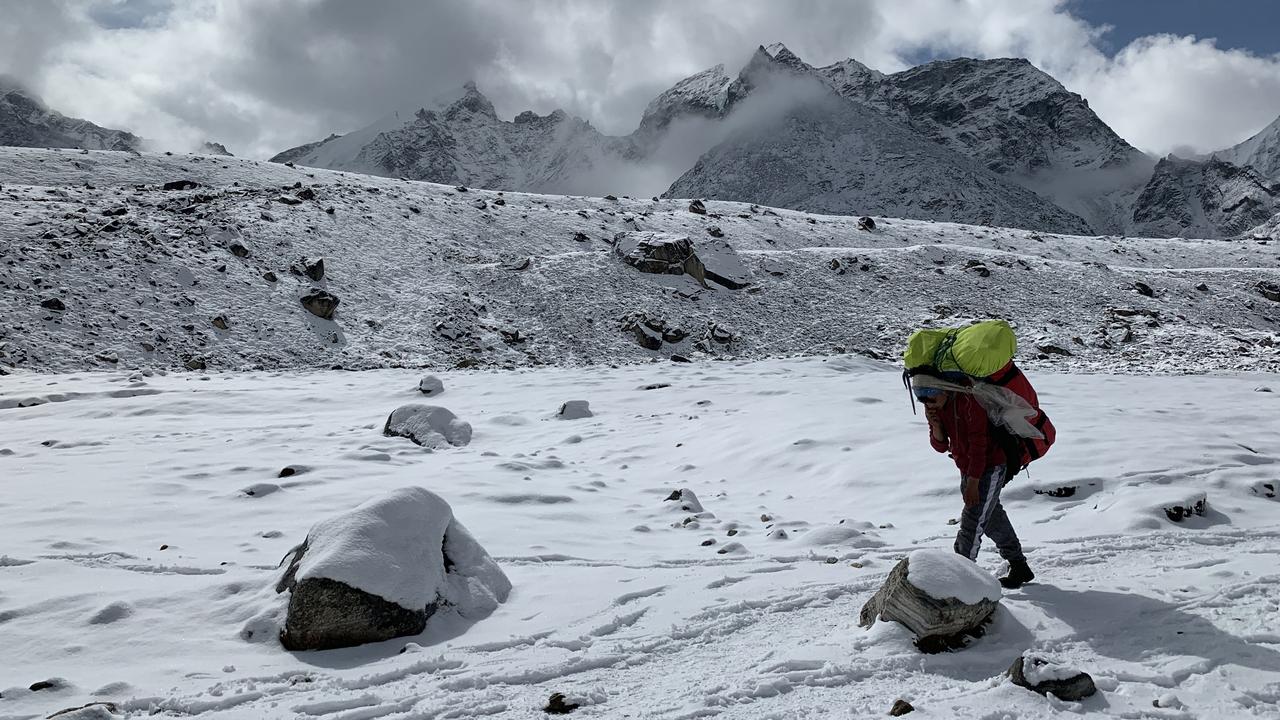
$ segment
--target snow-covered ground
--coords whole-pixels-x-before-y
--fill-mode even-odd
[[[129,377],[125,372],[8,376],[0,385],[0,718],[34,718],[93,701],[114,701],[123,712],[211,718],[535,718],[553,691],[585,704],[574,715],[601,718],[782,718],[882,716],[899,696],[916,705],[915,718],[1037,718],[1062,713],[1140,718],[1273,718],[1280,715],[1280,509],[1274,496],[1280,465],[1280,391],[1275,374],[1157,377],[1032,373],[1044,405],[1059,429],[1058,445],[1003,495],[1039,579],[1006,595],[988,634],[963,651],[923,657],[894,624],[857,629],[857,612],[895,562],[916,548],[949,547],[960,505],[955,468],[928,446],[923,418],[912,416],[894,367],[845,356],[760,361],[441,373],[447,389],[433,399],[475,427],[470,446],[431,451],[379,433],[390,410],[421,399],[416,371],[188,373]],[[439,493],[513,581],[513,593],[493,615],[470,626],[448,617],[426,636],[339,651],[287,653],[275,641],[246,641],[241,633],[270,602],[279,560],[314,524],[393,488],[417,485]],[[1014,687],[999,675],[1028,648],[1093,674],[1101,693],[1076,707]],[[1160,508],[1205,494],[1209,511],[1175,525]],[[665,497],[687,487],[710,514],[693,520]],[[588,399],[596,416],[571,422],[553,417],[561,402]],[[1000,561],[988,546],[979,563],[996,572]],[[55,687],[31,693],[27,685],[56,678]],[[1074,486],[1071,498],[1036,493]],[[52,402],[17,408],[31,396]]]
[[[1280,303],[1258,291],[1259,282],[1280,283],[1280,246],[1272,242],[1063,236],[1000,228],[878,218],[875,232],[860,231],[854,217],[816,215],[730,202],[706,202],[708,215],[693,214],[686,200],[608,199],[489,192],[222,157],[0,148],[0,372],[205,366],[211,370],[329,368],[580,365],[645,361],[674,355],[741,359],[851,352],[879,358],[896,358],[907,335],[917,327],[1005,317],[1018,329],[1027,367],[1134,372],[1280,370]],[[686,277],[642,275],[611,253],[616,233],[640,230],[688,235],[696,245],[718,234],[741,256],[751,283],[744,289],[702,288]],[[623,326],[638,314],[687,333],[686,339],[646,351]],[[332,321],[312,316],[298,302],[314,285],[341,299]],[[292,271],[304,258],[322,258],[327,272],[319,283]],[[164,191],[164,182],[198,181],[200,188]],[[233,238],[249,252],[240,258],[228,248]]]

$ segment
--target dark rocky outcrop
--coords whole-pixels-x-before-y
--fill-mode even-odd
[[[341,300],[335,295],[327,291],[318,288],[314,288],[300,299],[302,305],[313,315],[326,320],[332,320],[335,312]]]
[[[1014,684],[1042,695],[1052,694],[1061,700],[1073,702],[1081,700],[1095,694],[1097,689],[1091,676],[1084,672],[1061,667],[1051,661],[1032,654],[1025,654],[1015,660],[1007,673]]]

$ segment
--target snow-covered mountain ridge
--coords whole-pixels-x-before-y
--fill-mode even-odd
[[[1275,368],[1279,305],[1261,289],[1280,282],[1275,244],[1051,235],[1019,230],[878,218],[875,232],[860,231],[854,218],[815,215],[737,203],[707,202],[708,215],[691,213],[686,200],[599,199],[502,193],[301,168],[227,157],[4,149],[0,151],[0,278],[6,322],[0,330],[0,367],[7,371],[137,367],[232,369],[584,365],[670,358],[743,358],[851,352],[892,359],[915,327],[993,316],[1010,318],[1020,330],[1026,360],[1076,368],[1163,371]],[[615,256],[610,243],[618,233],[641,230],[690,236],[696,246],[719,235],[740,255],[750,280],[746,289],[704,288],[686,277],[641,274]],[[299,300],[317,286],[341,300],[332,321],[311,315]],[[635,327],[647,323],[672,331],[656,351],[640,347]],[[304,276],[305,259],[325,258],[323,280]]]
[[[47,107],[39,97],[5,77],[0,75],[0,146],[68,148],[83,148],[97,150],[138,150],[142,148],[142,140],[129,132],[104,128],[86,120],[67,117]]]

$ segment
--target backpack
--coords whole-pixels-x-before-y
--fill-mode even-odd
[[[972,393],[988,412],[993,436],[1004,452],[1009,466],[1008,478],[1012,477],[1047,452],[1056,439],[1056,429],[1039,405],[1036,390],[1012,360],[1017,348],[1016,335],[1004,320],[987,320],[962,328],[922,329],[910,335],[904,357],[903,383],[910,393],[914,384],[925,385],[950,382],[966,386],[961,389]]]

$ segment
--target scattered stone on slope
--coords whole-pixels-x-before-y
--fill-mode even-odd
[[[291,551],[286,568],[275,587],[277,593],[290,592],[284,625],[278,639],[288,651],[331,649],[420,634],[438,611],[452,608],[472,622],[489,614],[510,595],[511,583],[485,550],[455,518],[449,504],[435,494],[418,487],[406,487],[371,500],[350,511],[313,525],[304,542]]]
[[[707,234],[714,238],[723,238],[724,234],[723,230],[718,226],[709,226],[705,229]]]
[[[982,261],[976,260],[968,260],[965,265],[965,269],[978,275],[985,278],[991,275],[990,269]]]
[[[1073,355],[1069,350],[1053,344],[1042,344],[1037,345],[1037,349],[1041,354],[1048,355],[1056,355],[1069,357]]]
[[[1141,295],[1148,297],[1155,297],[1155,292],[1151,287],[1145,283],[1139,281],[1134,283],[1134,289]]]
[[[1276,302],[1280,302],[1280,284],[1269,281],[1259,281],[1255,287],[1266,299]]]
[[[675,502],[679,504],[677,506],[682,512],[694,514],[704,512],[704,508],[695,494],[691,489],[686,488],[682,488],[672,492],[665,500],[667,502]]]
[[[1026,688],[1041,695],[1052,694],[1059,699],[1070,702],[1076,702],[1095,694],[1097,689],[1092,678],[1089,674],[1076,669],[1060,665],[1035,654],[1025,653],[1015,660],[1007,673],[1015,685]]]
[[[239,231],[232,228],[227,228],[220,231],[213,236],[212,241],[217,244],[225,248],[230,252],[237,257],[244,258],[250,256],[250,249],[243,239]]]
[[[433,375],[427,375],[421,379],[418,385],[418,390],[424,395],[429,397],[441,394],[444,390],[444,384],[440,379]]]
[[[998,582],[978,566],[962,556],[943,550],[918,550],[902,560],[892,569],[883,585],[862,608],[859,621],[861,626],[870,627],[876,620],[897,621],[916,634],[916,647],[926,654],[964,647],[969,637],[979,637],[997,605],[1000,594]],[[944,568],[948,577],[956,579],[956,593],[967,594],[973,586],[983,587],[985,595],[971,598],[969,602],[956,597],[934,597],[910,582],[910,563],[914,559],[926,570],[937,565]],[[940,578],[926,578],[932,582],[946,582]]]
[[[423,447],[438,448],[449,446],[464,446],[470,443],[472,435],[472,428],[470,424],[457,418],[455,414],[444,407],[418,404],[410,404],[399,407],[389,415],[383,429],[383,435],[404,437]]]
[[[695,250],[697,258],[701,261],[706,278],[729,289],[741,289],[750,285],[750,274],[740,257],[731,245],[719,236],[712,236],[717,239],[705,240],[698,243]]]
[[[580,232],[575,232],[573,239],[577,242],[584,243],[590,241],[590,237],[585,233],[578,231]]]
[[[914,711],[914,706],[910,703],[902,699],[897,699],[890,708],[889,715],[895,717],[903,716]]]
[[[50,297],[41,301],[41,306],[47,309],[62,312],[60,311],[65,311],[66,307],[64,302],[60,298],[54,297]]]
[[[181,191],[194,189],[200,187],[200,183],[187,179],[165,182],[161,188],[165,191]]]
[[[302,304],[311,314],[326,320],[331,320],[341,300],[335,295],[327,291],[318,288],[314,288],[300,299]]]
[[[309,187],[304,187],[297,192],[296,196],[299,200],[304,201],[314,200],[316,196],[314,189]]]
[[[690,202],[688,207],[689,211],[696,214],[706,215],[707,211],[702,200],[695,199]]]
[[[262,274],[263,279],[269,282],[274,283],[278,281],[278,278],[274,272],[270,271],[267,271]]]
[[[1183,501],[1162,508],[1167,517],[1174,522],[1179,522],[1194,515],[1203,516],[1207,508],[1207,497],[1205,493],[1195,493]]]
[[[638,345],[648,350],[655,351],[661,349],[663,342],[663,336],[660,330],[656,331],[641,319],[630,317],[623,321],[623,330],[632,334]]]
[[[572,420],[589,418],[594,416],[589,407],[589,402],[584,400],[571,400],[562,404],[557,413],[558,418],[564,420]]]
[[[863,216],[858,219],[857,224],[858,229],[864,231],[874,231],[876,228],[876,223],[870,216]]]
[[[295,274],[306,276],[315,282],[319,282],[324,279],[326,271],[324,258],[304,258],[292,269]]]
[[[56,718],[60,720],[115,720],[122,716],[117,705],[110,702],[99,701],[58,711],[49,715],[50,719]]]
[[[563,693],[556,692],[551,694],[549,699],[543,710],[546,714],[568,714],[580,707],[578,703],[569,702]]]
[[[614,239],[614,252],[627,263],[644,273],[678,275],[687,274],[705,288],[706,284],[705,266],[694,251],[693,243],[688,237],[667,233],[648,231],[629,231],[620,233]]]
[[[225,315],[219,314],[211,319],[211,324],[217,328],[224,331],[229,329],[229,322]]]

